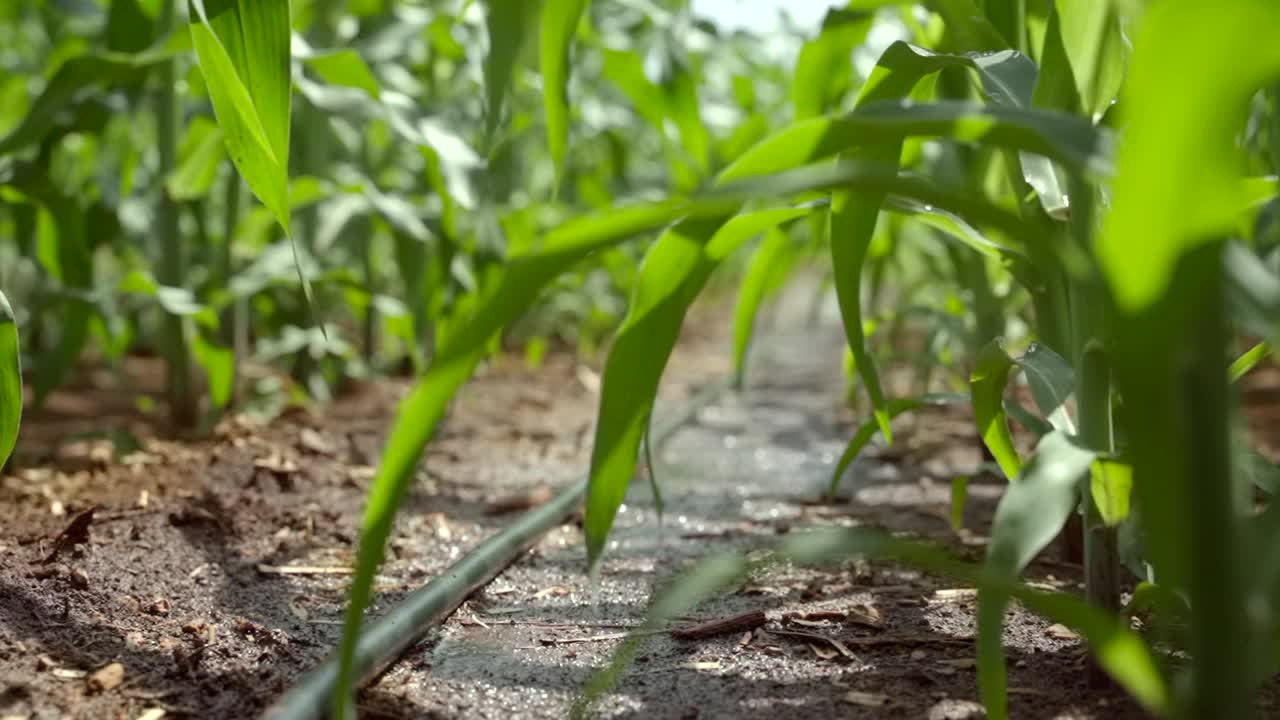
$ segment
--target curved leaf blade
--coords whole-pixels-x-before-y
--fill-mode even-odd
[[[567,88],[569,77],[569,56],[574,33],[589,0],[547,0],[541,19],[540,48],[540,61],[544,87],[544,109],[546,117],[549,148],[558,176],[562,173],[569,131],[569,109],[567,97]]]
[[[665,232],[646,254],[634,291],[631,306],[616,336],[605,367],[586,504],[584,529],[590,565],[598,562],[617,511],[622,502],[634,472],[641,441],[665,365],[676,342],[685,314],[713,271],[730,254],[748,240],[775,225],[804,216],[809,208],[784,208],[752,212],[731,217],[685,220]]]
[[[12,309],[4,293],[0,290],[0,470],[4,467],[16,444],[20,425],[23,406],[23,389],[22,384],[18,332]]]
[[[990,451],[1008,480],[1013,480],[1021,470],[1022,463],[1013,442],[1003,401],[1003,396],[1013,364],[998,338],[985,345],[979,352],[970,376],[970,388],[975,420],[984,443]]]
[[[1008,487],[996,510],[985,567],[992,577],[1012,581],[1060,531],[1077,505],[1079,485],[1097,456],[1095,452],[1077,446],[1062,431],[1056,431],[1042,438],[1036,453]],[[1006,591],[986,589],[978,593],[978,672],[981,695],[989,717],[1007,718],[1006,672],[1002,634],[1005,610],[1009,597]]]

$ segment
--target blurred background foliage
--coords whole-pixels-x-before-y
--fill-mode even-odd
[[[765,38],[749,28],[728,29],[683,3],[630,0],[592,3],[577,33],[569,89],[569,150],[558,175],[547,143],[536,39],[522,50],[501,124],[487,134],[483,67],[489,43],[482,2],[294,1],[291,203],[298,258],[269,212],[255,201],[229,161],[184,23],[175,24],[163,0],[17,0],[0,7],[0,283],[13,303],[38,404],[86,358],[116,367],[126,353],[159,354],[199,384],[169,389],[174,419],[191,424],[196,403],[206,412],[233,402],[269,410],[291,400],[327,399],[348,380],[424,368],[445,318],[505,256],[536,245],[539,233],[582,211],[697,189],[764,135],[796,114],[815,114],[846,94],[855,79],[846,67],[813,93],[792,91],[789,64],[806,33],[758,7],[745,13],[774,29]],[[535,365],[549,346],[567,346],[592,356],[622,318],[643,247],[628,245],[605,251],[556,280],[507,335]],[[164,69],[176,72],[177,136],[169,159],[163,136]],[[870,14],[858,13],[841,43],[846,53],[867,35]],[[190,371],[173,361],[175,333],[191,359]],[[315,289],[310,310],[298,278],[298,267]],[[811,62],[833,64],[831,50],[817,47]],[[165,271],[176,246],[180,274]]]

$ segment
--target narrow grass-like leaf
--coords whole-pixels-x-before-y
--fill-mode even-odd
[[[854,433],[838,461],[833,471],[828,490],[829,495],[834,496],[845,473],[860,452],[870,441],[879,429],[878,420],[872,419],[861,424]],[[890,420],[904,413],[931,406],[966,404],[970,402],[970,397],[956,393],[939,393],[925,395],[915,398],[897,398],[889,401],[887,411]]]
[[[778,547],[780,559],[806,565],[844,563],[851,557],[890,559],[950,578],[965,585],[1018,600],[1035,613],[1080,632],[1100,666],[1149,711],[1160,716],[1169,712],[1170,691],[1154,654],[1141,636],[1124,621],[1067,593],[1039,591],[983,567],[954,558],[933,545],[895,538],[883,531],[864,527],[796,533]],[[585,717],[589,703],[611,689],[631,661],[644,634],[662,626],[667,620],[688,612],[703,600],[770,561],[748,562],[739,556],[723,555],[705,560],[677,577],[652,603],[644,626],[619,645],[608,666],[592,677],[583,696],[575,703],[574,717]]]
[[[739,286],[739,292],[734,315],[733,364],[736,386],[741,388],[744,382],[747,354],[754,331],[756,316],[770,284],[780,264],[785,264],[790,238],[788,234],[780,229],[775,228],[766,232],[763,241],[753,254]]]
[[[1272,354],[1271,346],[1265,341],[1256,344],[1230,364],[1228,371],[1230,382],[1235,383],[1241,379],[1260,363]]]
[[[540,65],[544,85],[543,93],[550,153],[558,175],[562,173],[569,130],[569,109],[567,97],[570,51],[574,34],[589,0],[546,0],[541,20],[540,45]]]
[[[5,465],[16,444],[20,424],[23,405],[23,388],[22,384],[18,333],[13,311],[4,293],[0,290],[0,470]]]
[[[486,138],[491,139],[502,117],[507,95],[509,93],[518,59],[534,29],[542,0],[485,0],[485,20],[488,33],[489,47],[484,63],[485,92],[486,96]]]
[[[1003,395],[1014,363],[1003,347],[998,338],[989,342],[977,355],[970,377],[970,386],[975,419],[980,435],[1008,480],[1014,480],[1023,466],[1013,442],[1003,401]]]
[[[797,58],[791,88],[792,100],[797,120],[820,115],[839,105],[840,100],[848,90],[853,77],[853,68],[850,60],[854,47],[862,43],[871,27],[874,14],[864,11],[853,11],[834,8],[828,10],[818,37],[804,43]]]
[[[1013,581],[1021,571],[1060,531],[1076,507],[1078,486],[1096,457],[1095,453],[1077,446],[1063,432],[1055,431],[1042,439],[1035,454],[1015,480],[1010,483],[995,512],[985,567],[992,576]],[[1002,635],[1008,594],[998,591],[982,590],[978,595],[978,671],[981,696],[990,718],[1007,718],[1006,672]]]
[[[749,239],[782,222],[799,218],[811,211],[805,207],[755,211],[727,218],[711,218],[682,221],[663,234],[645,256],[627,315],[614,340],[605,366],[586,505],[584,527],[589,561],[593,566],[599,559],[617,511],[633,475],[642,435],[656,396],[661,376],[678,336],[685,314],[713,271],[726,257]]]

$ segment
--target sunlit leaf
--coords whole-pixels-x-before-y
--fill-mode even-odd
[[[288,166],[291,94],[289,0],[260,0],[256,2],[238,2],[234,0],[191,0],[193,21],[190,27],[197,57],[231,158],[251,189],[272,213],[286,233],[290,233]]]
[[[1129,516],[1130,496],[1132,485],[1132,468],[1129,464],[1109,458],[1098,458],[1091,466],[1090,491],[1094,504],[1107,527],[1116,527]]]
[[[746,213],[729,218],[711,218],[682,221],[664,233],[645,256],[626,317],[613,342],[605,368],[590,473],[584,527],[590,564],[598,561],[614,519],[634,473],[640,444],[665,365],[674,347],[688,307],[698,295],[713,270],[741,244],[781,222],[801,217],[810,211],[806,208],[786,208]]]
[[[1003,402],[1003,395],[1014,363],[1004,349],[999,339],[994,339],[977,354],[970,377],[971,394],[975,417],[980,435],[1007,478],[1013,480],[1022,469],[1022,462],[1013,443]]]

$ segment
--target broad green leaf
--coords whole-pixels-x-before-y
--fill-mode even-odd
[[[1125,94],[1126,141],[1119,155],[1120,170],[1114,185],[1113,207],[1096,250],[1122,312],[1135,313],[1151,306],[1167,291],[1178,259],[1218,234],[1230,232],[1237,208],[1236,132],[1244,123],[1247,98],[1280,73],[1280,44],[1270,42],[1267,34],[1280,17],[1280,5],[1263,0],[1242,0],[1205,6],[1187,1],[1156,4],[1147,12],[1137,41]],[[1205,107],[1222,107],[1221,113],[1196,112]],[[1141,273],[1130,272],[1137,262],[1147,269]],[[1132,240],[1138,236],[1155,239],[1140,243]],[[1168,162],[1177,157],[1176,168]]]
[[[771,281],[780,266],[789,264],[787,253],[790,243],[790,236],[782,229],[774,228],[767,231],[762,242],[753,254],[740,284],[737,302],[735,307],[733,349],[735,383],[741,389],[745,376],[746,358],[753,333],[758,310],[765,296]]]
[[[700,292],[713,270],[747,240],[785,221],[797,219],[810,211],[806,208],[784,208],[746,213],[732,217],[684,220],[665,232],[646,254],[637,280],[628,313],[614,340],[605,367],[586,504],[584,529],[590,563],[594,565],[599,559],[617,511],[622,502],[634,472],[641,441],[665,365],[676,342],[688,308]]]
[[[1096,458],[1095,453],[1077,446],[1062,431],[1056,431],[1042,438],[1035,454],[1007,489],[997,508],[993,521],[985,568],[994,577],[1012,581],[1060,531],[1077,505],[1079,484]],[[980,589],[978,603],[978,671],[981,696],[989,717],[1007,718],[1006,674],[1002,634],[1008,593]]]
[[[870,441],[879,429],[878,420],[872,419],[861,424],[853,435],[838,461],[832,475],[829,485],[828,495],[834,496],[845,473],[861,451]],[[917,398],[893,399],[888,402],[888,415],[891,420],[901,414],[926,407],[947,405],[966,404],[970,402],[970,398],[962,394],[926,394]]]
[[[191,33],[201,71],[233,162],[253,192],[271,212],[287,234],[291,235],[288,174],[291,91],[289,0],[258,0],[252,3],[233,0],[190,0],[193,18]]]
[[[18,331],[12,309],[4,293],[0,291],[0,470],[4,467],[16,444],[19,430],[23,405],[23,389],[21,372]]]
[[[550,153],[558,175],[563,172],[564,159],[569,131],[569,110],[567,94],[568,90],[570,51],[574,34],[589,0],[546,0],[541,20],[540,45],[540,66],[544,85],[543,93]]]
[[[1071,76],[1083,110],[1093,122],[1097,122],[1119,93],[1124,75],[1126,61],[1125,42],[1120,29],[1119,14],[1112,0],[1102,0],[1098,2],[1077,2],[1055,2],[1051,26],[1059,32],[1062,46],[1070,63]]]
[[[1063,357],[1041,342],[1031,344],[1023,354],[1014,361],[1023,371],[1038,409],[1047,418],[1054,428],[1068,434],[1074,434],[1076,430],[1075,423],[1068,411],[1068,404],[1075,392],[1076,382],[1073,368]]]
[[[1003,401],[1003,395],[1014,363],[1002,346],[1000,339],[994,339],[979,352],[970,375],[971,397],[977,426],[984,443],[991,452],[1008,480],[1016,479],[1023,465],[1013,442]]]
[[[486,103],[486,138],[492,139],[502,117],[507,94],[509,93],[518,59],[534,29],[542,0],[485,0],[485,17],[489,45],[484,64]]]
[[[375,99],[381,98],[381,87],[376,77],[364,60],[355,50],[347,49],[307,58],[306,62],[327,84],[343,87],[349,87],[363,90]]]
[[[1247,716],[1251,709],[1250,644],[1247,554],[1239,542],[1241,520],[1230,477],[1229,396],[1224,348],[1228,339],[1224,309],[1223,238],[1233,231],[1239,215],[1240,170],[1238,140],[1256,91],[1280,77],[1280,44],[1274,42],[1274,28],[1280,25],[1280,4],[1266,0],[1232,0],[1210,4],[1172,0],[1146,5],[1122,95],[1125,129],[1109,211],[1094,248],[1116,309],[1114,358],[1119,390],[1128,416],[1126,456],[1133,462],[1135,499],[1149,561],[1160,583],[1188,594],[1193,620],[1189,629],[1189,648],[1193,658],[1185,716]]]
[[[1106,128],[1096,128],[1076,117],[1051,111],[975,105],[970,103],[947,101],[919,104],[905,101],[877,102],[865,104],[845,115],[799,121],[765,138],[749,150],[719,176],[722,183],[741,177],[772,173],[832,156],[858,146],[890,143],[904,136],[943,137],[965,142],[982,143],[1045,155],[1072,170],[1102,180],[1111,174],[1111,150],[1115,140]]]
[[[1132,485],[1132,465],[1110,458],[1098,458],[1091,466],[1090,491],[1094,504],[1107,527],[1116,527],[1129,516],[1130,496]]]
[[[225,146],[222,132],[214,122],[204,117],[198,117],[188,125],[179,153],[179,165],[166,181],[166,187],[169,194],[175,201],[188,201],[206,197],[217,177],[218,168],[225,156]]]

